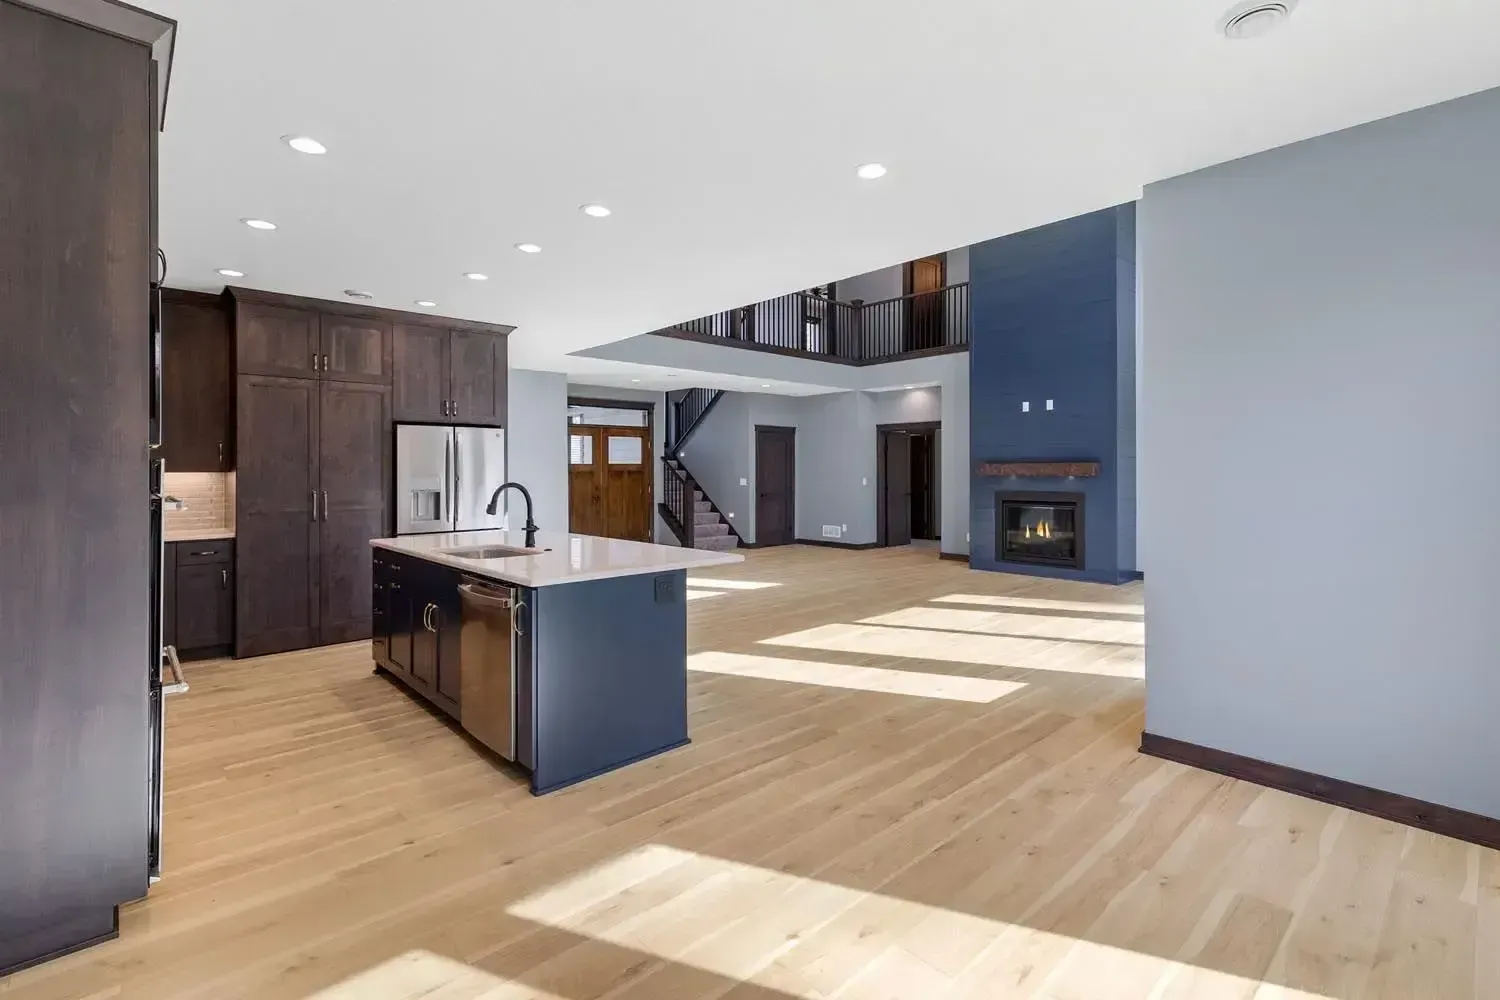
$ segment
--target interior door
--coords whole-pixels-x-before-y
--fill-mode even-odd
[[[893,432],[885,433],[885,462],[884,505],[886,520],[886,544],[890,546],[908,545],[912,539],[911,511],[912,507],[912,488],[911,471],[912,455],[911,436],[905,432]]]
[[[757,545],[780,545],[795,542],[795,432],[790,428],[756,427],[756,512],[755,541]]]
[[[922,539],[935,539],[935,512],[934,437],[931,431],[909,435],[911,448],[911,516],[910,521],[912,537]]]
[[[936,255],[911,261],[907,268],[906,292],[910,297],[907,302],[904,344],[907,351],[943,346],[944,338],[944,297],[941,291],[945,282],[945,255]]]
[[[385,536],[386,512],[385,503],[390,389],[378,385],[329,381],[321,383],[320,418],[320,489],[321,570],[320,642],[327,643],[347,642],[371,637],[372,562],[369,539]]]
[[[650,436],[649,428],[608,426],[599,428],[604,447],[604,533],[607,537],[652,542],[652,495],[654,486]]]
[[[570,531],[577,534],[604,535],[607,527],[604,511],[605,458],[601,428],[569,424],[570,512]]]
[[[236,655],[242,657],[305,648],[317,643],[320,602],[318,497],[319,433],[319,381],[244,375],[239,382],[237,396],[238,453],[236,483],[237,528],[236,589]]]

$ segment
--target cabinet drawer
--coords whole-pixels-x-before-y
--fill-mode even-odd
[[[181,542],[174,543],[177,566],[227,563],[233,560],[234,544],[233,538],[216,540]]]

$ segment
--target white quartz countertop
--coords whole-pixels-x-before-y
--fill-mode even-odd
[[[745,557],[734,553],[668,546],[560,532],[538,531],[536,547],[544,552],[487,559],[467,558],[450,554],[442,550],[491,546],[524,547],[524,531],[515,530],[489,530],[400,536],[371,540],[370,545],[486,577],[529,587],[536,587],[738,563]]]

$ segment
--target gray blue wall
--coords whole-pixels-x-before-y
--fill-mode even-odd
[[[1500,219],[1500,91],[1491,91],[1151,185],[1140,206],[1141,255],[1145,265],[1143,336],[1142,544],[1147,564],[1147,728],[1151,732],[1500,818],[1500,613],[1500,524]]]
[[[509,373],[507,435],[507,477],[527,487],[532,496],[536,522],[543,529],[567,531],[569,519],[569,481],[566,428],[568,387],[566,374],[512,369]],[[507,510],[522,513],[519,506],[510,507],[511,494],[507,494]],[[509,522],[517,526],[524,521],[523,517]]]
[[[1108,582],[1130,579],[1134,566],[1135,207],[1124,205],[971,246],[969,256],[973,325],[970,359],[970,563],[973,568]],[[1085,495],[1085,568],[1081,571],[1000,562],[996,552],[995,495],[999,491],[1075,491]],[[1066,460],[1099,461],[1101,476],[1068,480],[1000,478],[977,475],[977,464],[990,460]],[[1053,399],[1055,410],[1046,411],[1045,400]]]

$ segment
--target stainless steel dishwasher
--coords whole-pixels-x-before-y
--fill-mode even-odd
[[[465,730],[504,759],[516,760],[516,639],[519,634],[518,616],[523,606],[518,588],[470,579],[461,584],[462,620],[460,639],[460,673],[461,677],[460,720]]]

